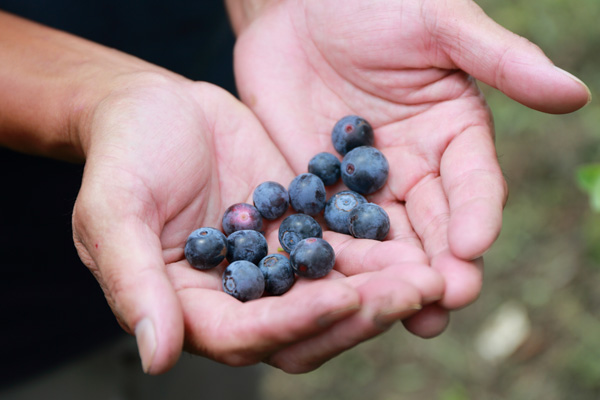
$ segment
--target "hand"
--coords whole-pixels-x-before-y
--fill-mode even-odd
[[[233,13],[239,35],[235,53],[235,71],[241,98],[256,114],[296,173],[305,172],[309,158],[321,151],[334,152],[330,138],[331,129],[337,120],[346,114],[357,114],[369,120],[375,129],[375,146],[384,152],[390,163],[389,184],[371,200],[385,207],[392,219],[391,240],[378,245],[350,244],[350,240],[332,233],[328,236],[343,260],[341,271],[348,275],[392,265],[395,259],[426,261],[444,276],[446,284],[443,299],[404,322],[408,329],[418,335],[427,337],[442,332],[447,323],[448,310],[464,307],[478,297],[482,282],[482,255],[499,235],[507,190],[495,152],[492,117],[472,76],[499,89],[512,98],[540,111],[556,113],[570,112],[584,106],[589,99],[589,92],[581,82],[554,66],[536,46],[498,26],[471,1],[351,1],[285,0],[268,4],[248,22]]]
[[[286,185],[294,178],[293,172],[250,111],[230,95],[212,85],[146,74],[141,76],[127,76],[120,88],[105,98],[87,118],[82,127],[87,160],[81,190],[76,203],[73,220],[75,241],[81,258],[98,279],[111,307],[125,330],[136,335],[144,368],[149,373],[160,373],[173,366],[183,346],[190,351],[230,365],[245,365],[267,360],[286,370],[298,372],[314,368],[336,354],[341,344],[338,332],[345,330],[344,319],[350,315],[361,314],[374,319],[363,330],[384,330],[399,316],[412,314],[422,301],[422,296],[441,297],[442,281],[437,274],[413,263],[401,271],[390,269],[375,276],[367,273],[348,278],[336,272],[328,279],[313,281],[300,280],[286,295],[242,303],[221,291],[222,267],[206,272],[193,269],[183,257],[183,246],[189,233],[201,226],[219,227],[223,210],[233,203],[250,201],[253,189],[263,181],[274,180]],[[277,222],[266,227],[272,253],[277,247]],[[423,281],[418,286],[405,283],[404,276],[414,268]],[[389,293],[399,286],[405,288],[402,293]],[[369,306],[362,307],[365,298]]]

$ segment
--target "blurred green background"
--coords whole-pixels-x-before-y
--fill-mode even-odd
[[[589,197],[578,184],[577,173],[581,166],[600,162],[600,103],[595,101],[580,111],[567,115],[547,115],[528,109],[485,85],[481,85],[494,115],[498,156],[510,189],[501,236],[486,256],[484,287],[480,299],[470,307],[453,314],[449,329],[438,338],[426,340],[411,336],[399,325],[386,334],[362,345],[309,374],[292,376],[269,368],[262,383],[262,398],[269,400],[291,399],[338,400],[438,399],[443,400],[488,399],[600,399],[600,215],[591,210]],[[588,85],[597,99],[600,86],[600,1],[530,0],[479,0],[478,4],[498,23],[539,45],[556,64],[579,77]]]

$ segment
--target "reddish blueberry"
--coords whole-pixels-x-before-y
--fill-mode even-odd
[[[261,231],[263,223],[261,215],[257,208],[252,205],[245,203],[238,203],[229,207],[225,212],[222,219],[222,226],[224,233],[228,236],[235,231],[244,230],[250,230]]]

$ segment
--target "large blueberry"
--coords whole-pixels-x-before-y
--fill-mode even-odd
[[[345,185],[352,190],[365,195],[370,194],[380,189],[386,183],[389,171],[389,164],[383,153],[373,147],[366,146],[362,146],[354,149],[347,153],[342,162],[341,167],[341,171],[342,179]]]
[[[265,291],[272,295],[280,295],[288,291],[293,285],[295,281],[295,275],[288,258],[281,254],[270,254],[261,260],[258,265],[264,276],[265,282]]]
[[[227,237],[227,260],[230,262],[241,260],[245,260],[257,264],[268,254],[268,245],[264,236],[259,232],[252,230],[241,230],[233,233]]]
[[[240,260],[229,264],[222,275],[222,286],[224,291],[241,301],[247,301],[260,298],[264,292],[265,286],[264,276],[260,269],[254,264],[248,261]]]
[[[304,213],[310,215],[315,215],[321,212],[325,206],[326,198],[326,191],[322,180],[316,175],[309,173],[303,173],[294,178],[290,184],[288,190],[290,198],[290,203],[296,212]]]
[[[372,146],[374,143],[374,135],[372,127],[365,119],[355,115],[349,115],[340,119],[335,125],[332,131],[332,142],[337,152],[343,156],[353,149],[360,146]]]
[[[238,203],[229,207],[225,212],[222,219],[222,226],[223,230],[227,236],[236,231],[241,230],[252,230],[261,231],[263,223],[261,215],[257,208],[252,205],[245,203]]]
[[[269,220],[273,220],[282,216],[289,209],[289,198],[288,191],[279,183],[271,181],[266,181],[257,186],[253,193],[253,201],[255,206],[263,217]]]
[[[352,210],[349,216],[349,228],[350,232],[354,237],[379,240],[384,240],[388,233],[390,228],[390,220],[388,215],[383,208],[376,204],[372,203],[367,203],[359,206]]]
[[[347,190],[336,193],[327,201],[324,213],[324,217],[326,224],[329,229],[339,233],[349,234],[349,215],[351,211],[359,205],[367,203],[366,198],[357,192]]]
[[[290,255],[290,263],[296,274],[303,277],[314,279],[321,278],[328,274],[333,269],[335,262],[335,253],[331,245],[326,241],[320,238],[309,238],[301,241],[292,251]]]
[[[208,227],[204,227],[193,231],[188,237],[184,249],[184,254],[188,262],[196,269],[205,270],[213,268],[220,264],[225,259],[227,252],[227,240],[225,235],[220,231],[216,229]]]
[[[306,214],[292,214],[285,218],[280,225],[278,235],[280,244],[286,252],[290,253],[295,246],[303,239],[313,237],[322,238],[322,229],[319,223],[312,217]]]
[[[308,168],[308,172],[317,175],[323,182],[326,187],[334,184],[340,179],[340,169],[341,161],[334,155],[327,152],[321,152],[316,155],[309,161]]]

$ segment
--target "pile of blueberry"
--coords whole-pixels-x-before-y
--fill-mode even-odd
[[[242,301],[247,301],[261,297],[265,293],[272,295],[281,295],[290,289],[297,276],[315,279],[324,277],[334,268],[335,254],[331,245],[322,238],[322,227],[313,217],[322,213],[326,224],[330,230],[360,238],[384,240],[389,231],[390,221],[386,212],[378,205],[368,202],[364,196],[373,193],[383,187],[388,178],[389,166],[387,160],[380,151],[373,147],[374,140],[373,129],[365,119],[354,115],[344,117],[335,124],[332,133],[333,148],[344,158],[341,162],[334,154],[323,152],[313,157],[308,164],[308,172],[296,176],[287,189],[277,182],[268,181],[259,185],[253,192],[253,205],[242,203],[232,205],[225,212],[222,219],[222,231],[209,227],[204,227],[196,230],[189,235],[184,248],[185,256],[191,266],[200,270],[213,269],[226,259],[229,263],[222,276],[223,291]],[[295,212],[282,220],[278,235],[282,250],[289,254],[289,258],[282,254],[268,254],[267,241],[261,232],[264,218],[268,220],[276,220],[285,214],[291,206]],[[349,189],[337,193],[327,200],[325,187],[337,183],[340,178]]]

